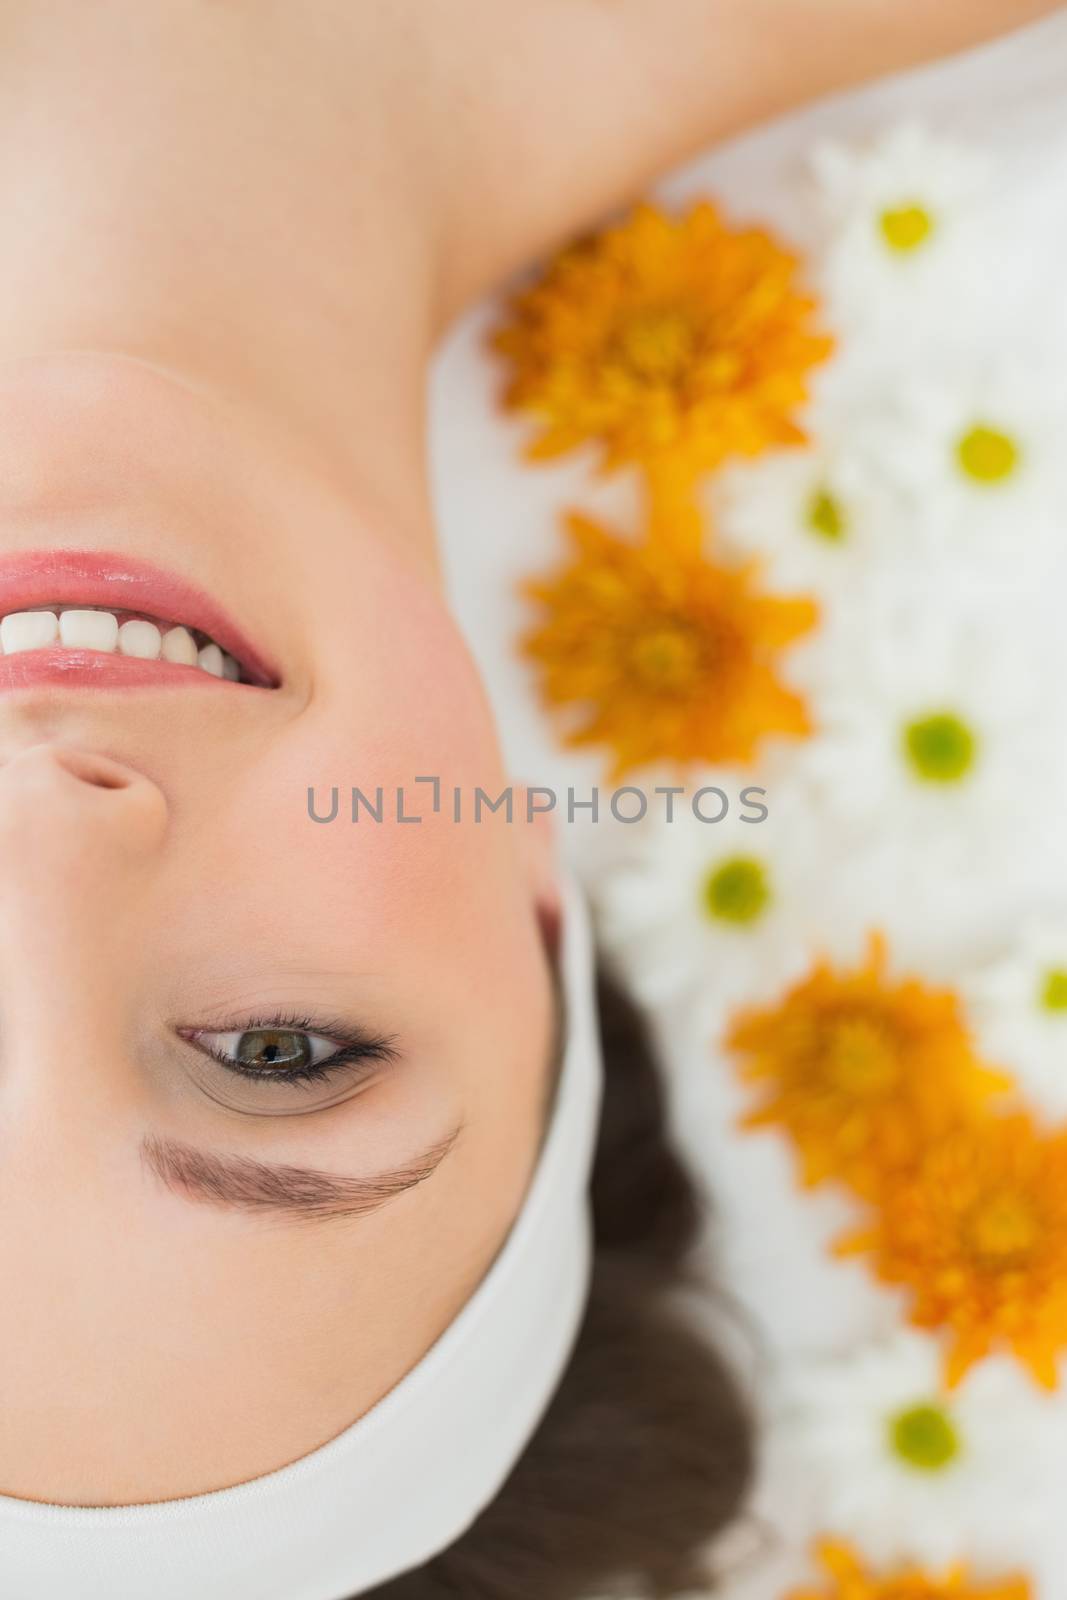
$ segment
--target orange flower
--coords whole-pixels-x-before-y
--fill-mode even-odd
[[[713,206],[702,202],[677,219],[648,204],[638,206],[626,221],[565,250],[533,287],[517,296],[491,342],[513,368],[505,405],[536,414],[545,425],[528,452],[533,459],[551,458],[589,441],[600,444],[605,469],[634,462],[656,473],[667,463],[690,480],[733,457],[753,456],[770,447],[805,440],[794,414],[807,398],[808,371],[831,352],[832,341],[812,329],[815,302],[795,287],[797,260],[763,231],[729,229]]]
[[[524,585],[525,592],[544,607],[545,617],[524,637],[523,650],[541,669],[542,698],[550,706],[571,708],[574,718],[566,740],[571,746],[606,745],[614,752],[614,775],[660,761],[686,764],[750,761],[768,734],[805,734],[810,727],[803,701],[776,679],[775,658],[781,648],[813,626],[817,611],[808,599],[780,599],[757,592],[750,569],[726,569],[662,543],[637,545],[624,541],[585,517],[572,514],[567,523],[577,552],[573,560],[554,576]]]
[[[742,1011],[727,1035],[726,1046],[743,1059],[742,1076],[763,1090],[759,1105],[745,1118],[746,1127],[779,1126],[787,1132],[798,1148],[803,1182],[809,1186],[834,1177],[866,1195],[877,1194],[892,1175],[912,1160],[917,1143],[935,1138],[1008,1082],[984,1067],[976,1055],[954,992],[930,987],[914,977],[894,980],[886,971],[886,942],[875,934],[864,966],[840,973],[823,960],[775,1006]]]
[[[841,1542],[825,1541],[818,1548],[817,1554],[829,1580],[818,1587],[791,1591],[785,1600],[1031,1600],[1032,1589],[1027,1579],[1017,1575],[991,1583],[981,1583],[969,1576],[965,1568],[957,1566],[941,1576],[933,1576],[915,1567],[900,1568],[888,1575],[876,1576],[851,1547]]]
[[[921,1150],[912,1170],[903,1174],[866,1225],[839,1242],[840,1255],[867,1254],[877,1278],[910,1292],[910,1321],[919,1328],[945,1331],[952,1337],[946,1360],[946,1382],[954,1386],[972,1366],[996,1349],[1010,1350],[1041,1385],[1052,1390],[1058,1386],[1057,1359],[1067,1345],[1067,1130],[1044,1136],[1023,1113],[966,1122]]]

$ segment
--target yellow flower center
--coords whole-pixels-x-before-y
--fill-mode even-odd
[[[924,781],[935,783],[957,782],[966,776],[974,765],[977,753],[977,742],[974,734],[963,720],[952,712],[938,712],[910,721],[903,730],[904,751],[909,764],[917,776]]]
[[[695,332],[691,318],[677,308],[665,307],[644,310],[633,315],[622,324],[615,337],[614,350],[619,361],[638,379],[649,382],[669,383],[679,378],[692,363],[695,346]]]
[[[703,895],[705,909],[712,918],[737,924],[749,924],[757,920],[765,911],[771,900],[770,886],[764,866],[757,859],[738,856],[725,861],[710,872],[704,884]]]
[[[899,1077],[899,1058],[896,1044],[878,1019],[860,1015],[844,1015],[830,1022],[822,1041],[822,1061],[828,1080],[839,1090],[850,1096],[880,1096],[892,1089]]]
[[[920,204],[912,202],[884,210],[879,219],[880,230],[884,241],[892,251],[902,254],[911,253],[926,243],[935,230],[935,221],[927,209]]]
[[[985,1197],[970,1215],[966,1231],[970,1246],[979,1259],[993,1267],[1006,1267],[1031,1255],[1039,1236],[1039,1223],[1031,1205],[1024,1196],[1014,1191],[1002,1191]]]
[[[842,502],[826,488],[820,488],[813,493],[807,505],[805,518],[808,529],[828,542],[840,542],[848,533],[848,517]]]
[[[942,1471],[958,1459],[961,1452],[961,1441],[955,1425],[945,1410],[933,1403],[920,1403],[904,1409],[889,1419],[889,1441],[891,1450],[905,1465],[916,1470],[930,1473]]]
[[[667,624],[639,633],[630,648],[630,664],[637,677],[646,687],[656,691],[677,693],[691,686],[697,679],[705,652],[691,630],[679,625]]]
[[[979,422],[960,437],[956,446],[957,461],[963,473],[975,483],[985,486],[1001,484],[1013,476],[1019,464],[1021,453],[1020,446],[1012,436],[998,428]]]
[[[1055,1013],[1067,1012],[1067,970],[1056,968],[1046,971],[1041,985],[1039,1002],[1042,1009]]]

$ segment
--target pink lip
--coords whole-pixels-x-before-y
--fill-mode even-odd
[[[227,680],[218,678],[198,667],[141,659],[102,652],[54,647],[20,652],[10,657],[0,657],[0,692],[44,685],[60,687],[119,688],[206,686],[241,687]]]
[[[239,661],[252,685],[263,688],[278,687],[280,676],[218,604],[196,586],[147,562],[119,554],[62,549],[24,551],[0,557],[0,615],[49,604],[82,604],[143,613],[208,634],[222,649]],[[15,688],[40,683],[109,687],[199,683],[230,688],[242,687],[196,668],[105,653],[57,648],[23,652],[0,659],[0,688]]]

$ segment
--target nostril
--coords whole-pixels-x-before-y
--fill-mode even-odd
[[[0,761],[0,871],[6,888],[20,867],[31,881],[48,861],[67,877],[74,869],[84,877],[92,860],[107,864],[108,881],[119,881],[111,871],[120,857],[129,863],[151,859],[167,837],[169,812],[166,794],[150,777],[121,760],[83,748],[39,741]]]
[[[135,774],[108,758],[76,750],[60,749],[55,751],[55,759],[76,779],[92,786],[108,790],[120,790],[130,787],[135,780]]]

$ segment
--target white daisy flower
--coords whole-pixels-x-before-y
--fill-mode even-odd
[[[1013,1076],[1024,1098],[1054,1123],[1067,1122],[1067,913],[1034,915],[1024,922],[1012,945],[962,979],[961,989],[979,1045],[988,1058]]]
[[[1019,558],[1020,550],[1031,554],[1042,541],[1052,542],[1061,534],[1067,473],[1062,443],[1067,425],[1067,391],[1062,380],[1062,365],[1053,354],[1025,353],[1014,347],[1010,355],[955,357],[936,364],[933,370],[912,372],[907,382],[881,379],[870,387],[866,413],[856,432],[857,453],[867,455],[866,475],[881,479],[899,501],[899,520],[913,524],[931,539],[966,540],[972,549],[978,536]]]
[[[907,1329],[830,1360],[795,1364],[783,1374],[779,1416],[773,1426],[771,1449],[789,1459],[807,1481],[824,1526],[860,1546],[874,1563],[889,1565],[906,1559],[938,1569],[962,1558],[1011,1569],[1058,1512],[1064,1455],[1062,1406],[1043,1397],[1008,1360],[985,1361],[959,1390],[947,1396],[940,1383],[941,1355],[936,1342]]]
[[[882,392],[869,362],[851,363],[842,351],[815,376],[813,397],[803,416],[807,445],[767,452],[752,461],[739,461],[712,477],[707,486],[708,523],[715,549],[723,548],[736,560],[759,560],[763,581],[771,588],[835,595],[876,558],[892,559],[901,537],[909,535],[914,520],[901,518],[900,494],[883,469],[878,453],[883,426],[876,403]],[[869,444],[868,413],[873,413],[876,425]]]
[[[651,1006],[699,996],[706,1011],[773,992],[806,956],[804,929],[813,905],[812,873],[817,864],[808,818],[797,797],[752,782],[754,796],[747,806],[734,806],[720,822],[696,821],[690,805],[678,810],[672,823],[659,818],[634,830],[625,855],[595,887],[598,930],[604,947],[642,1001]],[[702,803],[702,812],[712,818],[720,808],[712,796]]]
[[[828,231],[823,267],[824,291],[845,335],[870,335],[890,329],[904,338],[923,320],[939,324],[946,315],[956,316],[969,286],[980,289],[972,232],[983,201],[994,189],[994,171],[988,158],[972,148],[934,134],[915,122],[891,127],[871,142],[825,142],[816,147],[812,163]]]
[[[840,616],[795,661],[796,673],[812,703],[817,735],[797,750],[795,760],[813,787],[819,807],[838,820],[841,841],[878,838],[903,841],[917,859],[938,860],[945,872],[972,873],[975,862],[995,851],[999,865],[1013,851],[1058,853],[1053,824],[1038,805],[1022,806],[1021,795],[1061,791],[1063,760],[1043,718],[1034,716],[1035,674],[1028,648],[1020,648],[1017,627],[984,604],[974,604],[959,570],[948,563],[929,563],[890,583],[886,576],[855,593],[847,615]]]
[[[906,521],[897,512],[896,501],[870,471],[864,458],[844,441],[814,444],[810,449],[781,451],[727,470],[713,483],[715,536],[733,558],[758,558],[766,586],[788,592],[834,594],[854,580],[857,565],[888,554]]]
[[[903,377],[892,366],[873,360],[842,363],[805,420],[812,446],[776,452],[729,468],[710,485],[708,499],[714,536],[733,557],[760,559],[771,587],[835,597],[868,568],[939,559],[982,561],[999,584],[1023,564],[1047,568],[1058,559],[1067,499],[1067,459],[1061,445],[1067,433],[1067,388],[1053,368],[1053,351],[1030,359],[1017,350],[1011,357],[955,356]]]

